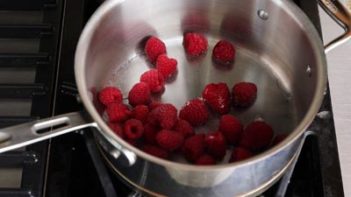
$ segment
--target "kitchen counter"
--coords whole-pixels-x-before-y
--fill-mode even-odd
[[[349,42],[331,51],[327,54],[329,83],[332,105],[334,116],[335,127],[340,161],[345,197],[351,196],[351,40]],[[322,26],[323,38],[326,43],[339,35],[344,31],[320,8],[321,26]]]

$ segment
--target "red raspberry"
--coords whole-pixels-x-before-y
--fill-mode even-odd
[[[156,101],[152,101],[149,105],[149,110],[151,111],[161,105],[163,103]]]
[[[99,98],[99,100],[103,105],[108,106],[109,104],[116,103],[121,103],[123,98],[122,99],[122,94],[120,90],[118,88],[114,87],[105,87],[100,91],[98,96]]]
[[[186,139],[182,148],[182,151],[185,158],[189,161],[194,163],[195,162],[200,158],[200,156],[204,154],[205,148],[204,135],[198,134],[199,135],[195,135]]]
[[[132,111],[132,117],[143,122],[144,123],[145,123],[148,117],[149,112],[149,108],[145,105],[137,105]]]
[[[242,124],[240,122],[235,116],[227,114],[228,115],[222,115],[220,119],[219,126],[219,130],[230,144],[235,145],[238,143],[242,134],[243,128]]]
[[[159,127],[158,113],[156,109],[158,108],[155,109],[151,111],[150,112],[147,118],[147,121],[145,121],[149,124],[154,126],[155,127]]]
[[[124,134],[126,137],[127,138],[133,140],[140,139],[138,138],[142,137],[144,129],[141,121],[134,119],[130,119],[126,121],[124,125]]]
[[[143,82],[147,83],[149,87],[151,92],[154,93],[158,93],[163,91],[164,89],[164,78],[162,74],[156,69],[152,69],[150,70],[145,72],[141,75],[140,80],[142,82]]]
[[[150,102],[151,98],[151,94],[150,89],[147,83],[141,82],[136,84],[135,84],[129,92],[128,96],[129,104],[133,106],[140,105],[146,105]]]
[[[192,33],[187,33],[184,35],[183,42],[184,47],[187,54],[187,55],[195,57],[200,55],[206,53],[208,47],[208,43],[207,40],[204,35],[198,33],[194,33],[190,32]]]
[[[123,139],[124,137],[123,130],[120,124],[118,123],[114,123],[110,122],[109,124],[108,122],[108,126],[114,131],[114,133]]]
[[[257,88],[255,84],[254,83],[246,82],[241,82],[236,84],[235,84],[232,90],[232,94],[233,104],[235,107],[241,107],[243,108],[251,106],[255,101],[257,96]]]
[[[213,157],[209,155],[205,154],[201,156],[196,160],[195,164],[196,163],[198,165],[214,165],[216,163]]]
[[[236,147],[238,148],[234,148],[230,159],[229,162],[232,162],[244,160],[253,156],[253,155],[250,151],[245,149],[241,147]]]
[[[169,130],[162,130],[156,134],[156,140],[159,146],[165,150],[168,151],[173,151],[181,147],[183,143],[184,139],[182,135],[176,132]]]
[[[222,133],[217,131],[218,132],[211,133],[207,135],[206,134],[205,140],[206,148],[208,153],[216,159],[218,160],[222,160],[226,154],[227,146],[224,136],[223,137]]]
[[[176,124],[174,128],[175,131],[181,133],[184,137],[185,139],[194,135],[195,135],[194,129],[193,128],[190,123],[185,120],[179,119]]]
[[[151,36],[147,41],[144,50],[145,52],[149,61],[152,63],[154,63],[159,55],[166,53],[166,47],[164,43],[159,39],[157,37]]]
[[[143,136],[145,141],[150,144],[154,144],[158,143],[156,141],[156,136],[159,130],[160,130],[159,128],[152,125],[148,123],[144,125],[144,132]]]
[[[177,120],[177,110],[175,106],[171,104],[163,104],[161,105],[154,110],[157,112],[157,118],[160,126],[164,129],[170,129],[176,124]]]
[[[149,154],[163,159],[167,159],[169,156],[168,152],[157,146],[153,145],[144,145],[142,150],[147,153]]]
[[[164,104],[161,104],[150,112],[147,122],[153,125],[162,127],[164,129],[171,129],[176,124],[177,120],[177,109],[171,104],[166,104],[168,103]]]
[[[221,114],[225,114],[229,112],[230,108],[230,92],[228,86],[224,83],[216,83],[218,84],[211,83],[206,86],[202,93],[202,96],[213,111],[217,112]]]
[[[273,137],[274,133],[272,127],[263,121],[255,121],[246,126],[246,127],[243,133],[240,143],[241,146],[249,149],[253,151],[259,150],[263,148],[266,148],[270,143]]]
[[[169,58],[166,54],[161,54],[163,55],[159,55],[156,61],[156,69],[163,75],[165,79],[168,79],[174,75],[177,70],[177,60],[173,58]]]
[[[212,56],[215,62],[218,63],[222,65],[227,65],[233,63],[235,56],[236,52],[234,46],[228,41],[224,40],[220,40],[215,46],[213,50]]]
[[[272,142],[272,146],[274,146],[278,144],[284,140],[288,135],[286,134],[279,134],[275,136]]]
[[[179,116],[180,118],[185,120],[189,122],[191,125],[196,126],[202,125],[206,123],[209,117],[209,113],[207,108],[203,100],[199,99],[194,99],[187,102],[180,111]]]
[[[123,104],[117,103],[113,103],[109,105],[108,104],[106,111],[110,122],[122,122],[128,119],[131,114],[131,112],[127,106]]]

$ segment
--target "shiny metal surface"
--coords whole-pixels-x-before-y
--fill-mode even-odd
[[[94,126],[96,123],[89,121],[83,113],[79,112],[75,112],[54,117],[40,120],[33,122],[26,123],[2,129],[0,129],[0,153],[12,150],[54,137],[60,135],[88,127]],[[44,130],[47,129],[45,133],[39,132]]]
[[[323,9],[343,28],[345,32],[340,36],[337,38],[333,40],[325,46],[325,51],[328,52],[338,46],[350,40],[351,38],[351,14],[347,7],[344,4],[337,0],[318,0],[318,1]]]
[[[323,47],[314,28],[307,18],[295,5],[288,1],[272,0],[251,0],[247,1],[231,0],[220,0],[216,1],[206,0],[169,1],[159,0],[112,0],[104,3],[92,17],[83,31],[76,51],[75,70],[78,87],[83,103],[92,117],[97,123],[103,136],[99,142],[106,140],[114,147],[127,149],[139,156],[132,166],[122,165],[112,157],[116,169],[127,179],[139,187],[158,195],[175,196],[233,196],[250,195],[264,187],[265,183],[277,181],[279,172],[284,172],[298,149],[304,131],[316,115],[323,97],[326,81],[326,68]],[[206,83],[224,81],[231,86],[238,81],[243,80],[252,81],[258,84],[259,93],[257,101],[248,111],[242,112],[232,111],[245,123],[257,117],[261,117],[272,124],[277,133],[290,133],[289,137],[280,144],[265,152],[245,161],[208,167],[202,167],[162,160],[144,153],[118,138],[107,126],[101,117],[102,109],[95,101],[97,91],[107,85],[118,85],[126,96],[131,87],[138,81],[140,74],[151,67],[144,59],[142,48],[146,36],[155,35],[165,41],[169,55],[176,58],[179,63],[178,75],[166,85],[166,90],[161,97],[153,98],[167,102],[173,102],[178,108],[190,99],[198,96]],[[182,34],[187,31],[203,32],[209,40],[210,49],[207,55],[196,61],[187,61],[182,45]],[[232,68],[220,69],[211,62],[211,49],[218,38],[230,39],[238,48],[238,57]],[[215,124],[215,120],[201,130],[209,131]]]

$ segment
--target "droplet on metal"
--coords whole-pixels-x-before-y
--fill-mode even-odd
[[[310,66],[311,65],[307,65],[306,70],[306,72],[310,78],[312,75],[312,70]]]
[[[263,20],[267,20],[269,18],[269,14],[264,10],[260,9],[260,11],[259,9],[257,13],[259,17]]]

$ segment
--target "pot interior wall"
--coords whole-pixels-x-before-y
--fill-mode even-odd
[[[226,82],[230,88],[239,81],[250,81],[256,83],[258,87],[258,95],[256,103],[250,108],[244,111],[232,110],[245,124],[260,116],[272,125],[277,133],[291,132],[306,114],[315,94],[318,75],[317,55],[305,33],[305,27],[301,25],[287,8],[283,8],[279,5],[279,1],[265,0],[219,0],[215,1],[207,0],[170,1],[158,0],[128,0],[113,8],[99,22],[89,46],[88,56],[85,75],[88,89],[95,93],[104,86],[113,85],[121,88],[126,99],[131,87],[138,82],[141,74],[145,71],[153,67],[146,59],[142,47],[147,37],[151,35],[157,36],[166,43],[168,55],[178,60],[178,73],[172,80],[167,83],[165,92],[159,96],[155,96],[156,100],[174,103],[179,109],[187,100],[200,96],[205,85],[212,82]],[[209,40],[209,50],[205,56],[195,60],[188,60],[182,46],[183,33],[188,31],[203,32]],[[228,39],[237,47],[237,57],[233,66],[229,68],[218,67],[210,60],[213,47],[219,39]],[[215,128],[216,123],[215,119],[206,126],[211,129]],[[98,109],[102,112],[101,107],[96,105]],[[311,72],[305,72],[308,68]]]

